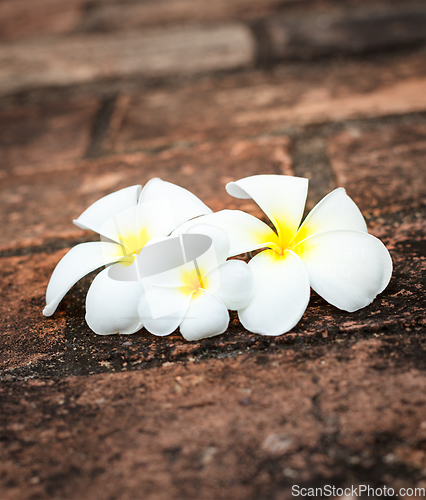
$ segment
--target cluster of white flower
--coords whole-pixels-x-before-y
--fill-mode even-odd
[[[265,335],[279,335],[288,331],[298,323],[308,305],[311,288],[331,304],[346,311],[353,312],[368,305],[388,285],[392,272],[392,261],[386,248],[379,240],[368,233],[362,214],[343,188],[336,189],[319,202],[301,224],[308,188],[308,179],[275,175],[258,175],[231,182],[226,187],[229,194],[238,198],[253,199],[270,219],[275,229],[243,211],[225,210],[214,213],[191,192],[155,177],[144,186],[132,186],[103,197],[88,208],[74,223],[81,228],[93,230],[101,235],[101,241],[79,244],[70,250],[56,266],[47,288],[44,315],[52,316],[63,297],[76,282],[92,271],[104,267],[91,283],[86,300],[86,322],[96,334],[132,334],[143,328],[156,335],[168,335],[178,328],[185,339],[195,340],[220,334],[226,331],[229,321],[228,309],[237,311],[241,323],[247,330]],[[255,250],[260,251],[248,262],[229,258]]]

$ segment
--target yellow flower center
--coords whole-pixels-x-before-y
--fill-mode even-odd
[[[146,229],[142,229],[138,234],[126,234],[122,233],[118,236],[121,244],[121,250],[120,248],[121,256],[120,261],[126,265],[131,265],[136,257],[149,240]]]
[[[294,235],[291,232],[291,231],[281,225],[277,230],[278,233],[267,246],[274,252],[274,257],[279,258],[285,258],[286,254],[285,255],[285,250],[292,247],[292,240]]]
[[[267,245],[274,253],[274,257],[279,259],[286,257],[286,250],[291,250],[300,256],[305,250],[305,244],[301,245],[297,245],[309,235],[309,230],[307,227],[303,227],[294,234],[289,228],[287,228],[281,223],[277,229],[277,233],[276,237]]]
[[[180,290],[186,295],[192,295],[193,298],[195,298],[201,294],[203,289],[206,290],[207,284],[206,277],[201,275],[198,269],[195,269],[189,272],[184,272],[182,279],[184,286],[180,287]]]

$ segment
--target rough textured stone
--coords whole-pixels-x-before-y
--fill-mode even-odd
[[[326,357],[312,350],[298,353],[287,350],[274,354],[267,349],[257,356],[241,355],[235,358],[183,364],[172,363],[147,371],[55,380],[31,380],[23,382],[2,382],[1,488],[5,500],[25,500],[33,497],[72,499],[88,498],[109,499],[113,497],[123,499],[138,498],[142,490],[145,499],[252,499],[259,498],[290,499],[292,484],[320,486],[331,484],[337,487],[370,483],[392,487],[417,485],[421,481],[424,458],[422,443],[425,438],[424,412],[426,387],[423,371],[417,368],[400,367],[393,360],[399,349],[382,339],[359,340],[350,347],[330,346]]]
[[[49,34],[68,34],[74,32],[110,32],[138,30],[148,27],[182,25],[246,20],[251,21],[268,16],[299,15],[298,22],[301,14],[316,13],[325,16],[329,10],[334,10],[332,18],[336,18],[336,13],[354,6],[377,4],[376,9],[380,12],[394,11],[396,6],[407,3],[399,0],[340,0],[337,5],[333,0],[283,0],[262,0],[217,0],[213,2],[206,0],[160,0],[152,1],[130,0],[69,0],[65,3],[61,0],[1,0],[0,5],[0,41],[7,41]],[[385,36],[389,39],[399,34],[394,31],[390,33],[386,32]],[[314,31],[318,31],[318,24],[324,29],[325,22],[314,25]],[[352,27],[343,26],[346,31]]]
[[[154,2],[128,2],[124,3],[110,2],[96,2],[83,18],[80,26],[80,30],[104,32],[133,29],[162,25],[171,25],[176,24],[183,25],[201,23],[207,23],[232,20],[238,21],[268,15],[283,6],[279,0],[268,0],[260,2],[256,0],[217,0],[213,2],[206,0],[158,0]]]
[[[253,64],[255,48],[251,32],[243,24],[228,24],[223,26],[211,27],[178,28],[145,33],[124,33],[113,36],[91,35],[77,35],[73,37],[57,39],[53,44],[51,39],[39,39],[27,42],[15,42],[0,47],[0,95],[31,89],[40,86],[61,86],[105,79],[134,76],[146,78],[164,77],[176,74],[192,74],[249,67]]]
[[[408,205],[415,205],[424,204],[426,197],[426,172],[425,168],[426,154],[426,125],[409,125],[396,127],[383,127],[377,130],[361,130],[354,127],[329,139],[328,146],[331,164],[336,175],[338,185],[347,187],[348,191],[362,209],[372,211],[373,215],[385,212],[396,212],[401,211]]]
[[[58,256],[41,253],[32,258],[28,256],[18,256],[1,259],[0,274],[0,341],[1,345],[0,362],[1,369],[23,366],[28,366],[46,357],[58,355],[58,348],[62,344],[65,321],[59,313],[54,324],[41,323],[42,318],[40,307],[43,301],[47,281],[54,265],[57,261]]]
[[[4,176],[6,172],[10,171],[14,168],[34,167],[38,165],[46,166],[83,157],[90,144],[92,125],[100,104],[96,98],[88,98],[81,100],[42,106],[35,106],[0,110],[0,176]]]
[[[220,143],[206,143],[190,149],[178,148],[151,155],[139,153],[55,165],[43,169],[39,166],[17,169],[10,175],[0,179],[0,223],[3,228],[0,238],[1,249],[27,245],[38,245],[47,240],[58,237],[81,237],[82,231],[71,224],[72,220],[97,199],[115,190],[135,184],[145,184],[151,177],[158,177],[178,184],[192,191],[214,210],[239,206],[258,215],[263,215],[252,202],[236,200],[226,195],[224,187],[227,182],[252,174],[261,173],[275,173],[292,174],[291,162],[288,152],[289,142],[286,137],[267,137],[250,140],[224,141]]]
[[[262,21],[257,27],[269,41],[270,45],[268,49],[264,48],[265,55],[269,60],[292,59],[300,59],[305,60],[344,53],[357,54],[385,50],[423,45],[426,41],[425,25],[426,21],[426,12],[423,4],[419,3],[398,6],[393,9],[374,4],[368,9],[354,9],[343,11],[325,11],[308,16],[288,17],[272,16]]]
[[[0,3],[0,41],[7,41],[39,35],[67,33],[75,29],[78,24],[83,13],[83,8],[87,0],[68,0],[65,2],[58,0],[38,0],[34,2],[30,0],[2,0]]]
[[[117,111],[107,148],[120,151],[148,147],[156,147],[175,142],[192,142],[214,137],[221,138],[236,134],[244,136],[279,130],[283,128],[361,117],[370,117],[408,113],[426,110],[424,53],[413,56],[367,62],[329,63],[293,68],[280,67],[270,74],[257,72],[246,75],[232,75],[221,78],[209,79],[176,88],[148,90],[135,95],[131,99],[123,98]]]
[[[269,14],[280,8],[282,2],[278,0],[267,0],[260,3],[256,0],[217,0],[213,2],[206,0],[182,0],[132,1],[112,0],[69,0],[65,3],[61,0],[1,0],[0,5],[0,41],[8,41],[37,36],[37,35],[68,34],[74,32],[114,32],[143,29],[149,27],[225,22],[232,20],[251,19]],[[290,7],[292,2],[286,2]]]

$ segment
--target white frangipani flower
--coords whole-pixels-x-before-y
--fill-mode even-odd
[[[86,299],[86,320],[90,328],[97,334],[111,334],[115,333],[130,334],[139,330],[142,326],[137,310],[139,301],[144,292],[142,280],[132,278],[137,270],[135,259],[150,240],[167,236],[182,223],[198,216],[211,213],[210,209],[194,195],[185,189],[154,177],[144,187],[137,185],[122,189],[98,200],[82,213],[74,223],[81,228],[93,230],[101,235],[102,241],[83,243],[74,247],[63,257],[54,270],[46,291],[46,306],[43,311],[44,316],[51,316],[64,296],[73,285],[87,274],[99,268],[106,266],[95,278],[90,287]]]
[[[183,257],[182,264],[167,271],[150,276],[143,280],[146,290],[139,303],[139,314],[144,327],[153,334],[160,336],[168,335],[179,327],[182,335],[186,340],[196,340],[221,334],[227,329],[229,322],[228,309],[235,310],[243,308],[248,304],[252,293],[253,279],[248,265],[240,260],[226,260],[230,249],[228,237],[225,232],[219,228],[203,224],[196,224],[183,234],[173,234],[167,240],[155,242],[155,246],[167,248],[167,241],[181,243]],[[203,236],[208,244],[203,243]]]
[[[244,327],[253,332],[269,335],[280,335],[294,327],[303,315],[309,301],[311,287],[329,303],[343,310],[353,312],[368,305],[388,285],[392,272],[392,263],[388,250],[378,239],[368,234],[364,218],[355,204],[347,195],[343,188],[336,189],[315,206],[300,227],[308,189],[308,179],[287,176],[271,175],[261,175],[244,178],[226,185],[227,192],[236,198],[253,199],[270,219],[276,231],[262,221],[244,212],[236,210],[225,210],[203,217],[199,222],[212,224],[225,230],[229,236],[230,244],[229,257],[255,250],[264,249],[250,260],[249,266],[253,273],[254,285],[253,295],[248,306],[239,310],[239,318]]]

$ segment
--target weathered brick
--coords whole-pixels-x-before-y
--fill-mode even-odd
[[[309,356],[287,350],[268,354],[266,365],[262,363],[262,355],[230,357],[185,364],[173,363],[143,371],[53,380],[3,381],[0,388],[2,405],[0,420],[2,431],[0,488],[5,499],[56,498],[78,499],[139,498],[141,490],[145,500],[165,500],[170,498],[203,499],[291,498],[291,487],[331,484],[330,477],[338,477],[342,482],[335,485],[364,484],[366,474],[379,481],[385,476],[387,488],[397,488],[401,483],[413,486],[420,480],[423,457],[422,444],[425,438],[424,413],[426,381],[421,370],[391,367],[391,361],[387,361],[387,372],[377,368],[384,349],[396,355],[398,348],[379,339],[359,340],[352,348],[335,346],[325,358],[311,348]]]
[[[58,313],[54,322],[42,322],[43,318],[41,314],[47,282],[53,268],[63,253],[63,251],[53,255],[42,253],[35,256],[18,256],[1,258],[0,273],[0,370],[11,369],[21,366],[28,366],[56,353],[63,340],[63,329],[65,325],[65,319],[62,314]]]
[[[306,0],[300,1],[286,0],[217,0],[213,2],[206,0],[160,0],[152,1],[128,0],[51,0],[0,0],[0,41],[9,41],[23,38],[79,32],[106,32],[135,30],[150,27],[157,27],[211,23],[259,19],[268,16],[296,14],[323,13],[335,7],[335,0]],[[340,0],[339,7],[345,7],[376,4],[381,8],[392,8],[401,1],[391,0]]]
[[[384,86],[373,91],[361,94],[354,93],[346,96],[333,96],[328,89],[324,88],[313,89],[302,96],[298,104],[288,107],[280,107],[270,110],[261,116],[258,112],[248,111],[237,116],[234,120],[239,124],[259,123],[266,120],[272,123],[284,123],[307,124],[346,120],[356,118],[374,117],[395,114],[402,114],[419,111],[424,111],[426,107],[426,97],[424,91],[426,83],[426,77],[406,79],[389,86]]]
[[[306,60],[338,54],[362,54],[391,49],[425,45],[426,39],[425,27],[426,23],[426,12],[423,4],[415,3],[390,6],[376,5],[372,1],[372,5],[354,9],[338,10],[329,9],[309,15],[290,16],[272,16],[259,22],[257,28],[269,42],[269,46],[263,48],[264,56],[270,60],[293,59]]]
[[[376,209],[374,213],[385,212],[398,212],[411,205],[418,205],[424,203],[426,196],[426,125],[401,125],[399,126],[384,126],[374,130],[364,130],[354,127],[329,139],[328,148],[331,164],[336,176],[337,184],[345,187],[362,209],[370,211]]]
[[[30,0],[2,0],[0,3],[0,41],[7,41],[39,35],[60,34],[69,32],[75,29],[78,24],[83,13],[86,0],[68,0],[64,2],[60,0],[37,0],[37,2]]]
[[[254,61],[255,47],[250,30],[242,24],[228,24],[221,26],[195,27],[166,29],[143,33],[133,32],[108,35],[76,35],[72,37],[53,39],[46,38],[12,43],[0,47],[0,95],[46,86],[61,86],[91,82],[96,80],[129,77],[149,78],[164,77],[178,74],[189,75],[199,73],[250,67]]]
[[[87,98],[77,101],[56,103],[51,105],[22,107],[0,110],[0,176],[16,167],[23,167],[39,165],[46,166],[53,163],[81,158],[89,147],[91,130],[94,117],[100,105],[97,98]]]
[[[190,149],[179,148],[152,155],[138,154],[120,155],[91,160],[48,167],[44,170],[39,166],[18,169],[11,175],[0,179],[0,223],[2,230],[0,237],[0,248],[40,244],[47,239],[57,237],[79,237],[83,232],[71,224],[72,220],[98,198],[117,189],[134,184],[143,184],[153,177],[158,177],[178,184],[191,190],[214,210],[242,206],[261,214],[252,203],[235,200],[226,194],[224,187],[227,182],[255,173],[277,173],[292,174],[291,163],[288,153],[289,142],[286,136],[216,143],[206,143]]]
[[[86,31],[115,31],[177,24],[181,25],[216,22],[222,21],[248,19],[267,15],[283,7],[283,3],[279,0],[265,0],[261,2],[257,0],[217,0],[213,2],[206,0],[158,0],[154,2],[95,2],[83,19],[79,28]]]
[[[124,151],[147,147],[156,147],[172,143],[199,141],[232,135],[245,136],[274,131],[287,127],[344,120],[360,117],[372,117],[426,110],[425,76],[424,53],[407,57],[383,58],[373,62],[322,63],[303,67],[281,67],[268,74],[259,72],[208,79],[176,88],[148,90],[121,101],[106,150]]]

